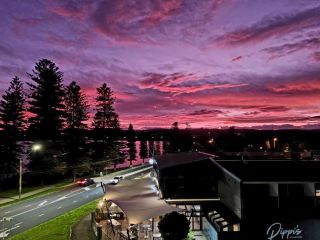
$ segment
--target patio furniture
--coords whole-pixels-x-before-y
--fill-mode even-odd
[[[161,240],[161,233],[153,233],[153,234],[152,237],[153,235],[153,240]]]

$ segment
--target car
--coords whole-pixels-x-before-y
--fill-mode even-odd
[[[120,181],[124,179],[124,177],[122,176],[115,176],[110,182],[110,184],[115,185],[119,183]]]
[[[78,180],[77,183],[79,186],[88,186],[95,183],[93,179],[89,178],[82,178]]]

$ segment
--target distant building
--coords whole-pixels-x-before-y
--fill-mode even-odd
[[[190,214],[193,223],[206,234],[208,239],[231,240],[235,239],[254,240],[270,240],[291,239],[320,240],[320,161],[264,160],[215,160],[213,155],[202,153],[178,153],[155,157],[155,172],[163,198],[169,203],[181,205],[194,209]]]

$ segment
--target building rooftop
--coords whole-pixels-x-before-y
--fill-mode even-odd
[[[214,155],[198,152],[184,152],[182,153],[171,153],[163,155],[158,155],[154,157],[159,168],[161,169],[176,166],[199,161],[207,160],[211,159]]]
[[[249,160],[245,161],[237,160],[218,160],[217,163],[239,178],[243,181],[254,182],[287,182],[320,182],[320,161],[304,161],[282,160],[277,161],[259,160]]]

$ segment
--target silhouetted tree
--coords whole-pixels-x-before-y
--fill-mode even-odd
[[[56,65],[56,64],[49,60],[45,59],[41,59],[37,63],[29,76],[34,83],[28,83],[31,92],[30,96],[29,105],[29,111],[34,115],[29,118],[31,131],[35,132],[37,136],[43,139],[56,139],[60,135],[63,125],[64,108],[63,101],[64,93],[62,83],[63,74]]]
[[[186,239],[187,236],[189,231],[189,222],[186,217],[186,216],[177,212],[172,212],[167,214],[159,221],[158,226],[160,232],[163,239],[166,240],[181,240]]]
[[[21,149],[17,143],[19,135],[22,131],[25,123],[24,114],[24,104],[25,102],[23,90],[23,85],[18,77],[14,77],[10,83],[9,87],[2,96],[2,100],[0,102],[0,125],[3,130],[4,137],[2,142],[0,144],[0,174],[4,174],[5,178],[9,177],[17,172],[16,169],[18,165],[21,151]]]
[[[127,133],[127,140],[130,141],[135,141],[135,129],[134,131],[133,126],[130,122]]]
[[[170,140],[169,149],[167,149],[171,152],[177,152],[190,151],[192,148],[192,137],[190,133],[188,133],[188,130],[180,130],[179,127],[178,122],[174,122],[172,125],[170,132]]]
[[[72,168],[74,173],[87,172],[88,168],[84,162],[88,162],[88,155],[87,157],[88,148],[85,142],[83,131],[87,128],[85,121],[88,120],[88,107],[89,109],[85,94],[81,90],[80,86],[73,81],[66,87],[64,100],[65,104],[65,111],[67,136],[66,138],[67,142],[66,147],[67,153],[65,156],[65,161],[70,165],[79,165],[83,163],[85,167],[76,168]]]
[[[24,112],[24,107],[25,101],[22,82],[20,81],[18,77],[14,77],[10,83],[9,87],[2,96],[2,100],[0,102],[0,115],[1,127],[5,131],[5,135],[16,140],[17,136],[23,129],[25,123]]]
[[[115,111],[113,105],[115,100],[111,88],[107,86],[108,85],[104,83],[101,87],[97,88],[97,91],[98,95],[96,98],[96,112],[94,118],[94,124],[93,122],[94,127],[102,130],[111,129],[117,129],[119,128],[119,124],[118,115]]]
[[[97,88],[96,107],[96,113],[95,113],[93,125],[95,129],[95,142],[93,146],[93,160],[95,161],[105,159],[105,156],[113,155],[118,152],[117,147],[113,150],[108,147],[113,145],[115,135],[120,132],[120,127],[119,123],[118,116],[113,106],[115,99],[112,91],[110,87],[109,88],[105,82],[101,87]],[[115,166],[119,162],[116,160]],[[117,157],[112,158],[117,160]]]
[[[80,86],[76,84],[77,83],[73,81],[66,87],[64,100],[65,104],[66,125],[67,129],[72,130],[77,130],[86,128],[87,126],[85,122],[89,118],[88,115],[88,109],[89,107],[86,98],[85,94],[82,92]]]
[[[147,157],[148,155],[147,142],[145,140],[141,140],[140,143],[140,148],[139,153],[140,157],[143,161],[144,163],[144,161]]]
[[[172,125],[171,129],[174,130],[179,130],[179,127],[178,122],[174,122]]]
[[[129,157],[130,166],[132,165],[132,161],[136,160],[136,156],[137,152],[136,149],[135,136],[135,132],[133,128],[133,126],[130,122],[127,133],[127,142]]]

